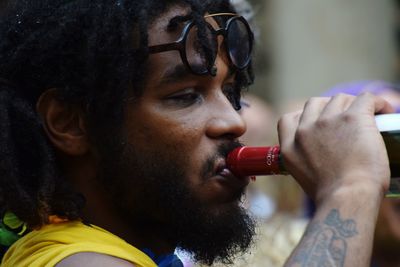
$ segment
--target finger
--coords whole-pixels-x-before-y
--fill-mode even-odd
[[[355,99],[356,97],[354,96],[340,93],[332,97],[330,101],[327,104],[321,113],[321,117],[330,117],[339,114],[348,109]]]
[[[303,111],[300,117],[300,119],[299,124],[304,125],[309,125],[315,122],[319,117],[322,111],[330,100],[330,98],[324,97],[314,97],[312,98],[311,98],[305,103]]]
[[[362,113],[371,115],[383,113],[392,113],[395,111],[393,107],[385,100],[382,97],[376,96],[370,93],[363,93],[355,99],[348,109],[348,112],[358,114]]]
[[[298,112],[294,112],[283,115],[278,122],[278,136],[280,145],[283,150],[288,148],[293,144],[295,136],[296,131],[298,127],[301,113],[301,111],[296,111]]]

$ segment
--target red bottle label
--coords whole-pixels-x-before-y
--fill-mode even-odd
[[[281,174],[280,151],[280,146],[273,146],[271,147],[242,147],[235,149],[231,152],[229,154],[227,158],[227,165],[230,170],[237,176],[245,176],[264,175],[268,175]]]

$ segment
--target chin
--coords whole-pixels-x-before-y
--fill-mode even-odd
[[[192,206],[191,210],[185,214],[181,214],[179,223],[175,233],[177,238],[178,247],[190,253],[196,261],[205,264],[210,265],[216,262],[227,264],[232,262],[235,257],[241,255],[251,246],[255,230],[255,221],[247,212],[243,207],[241,201],[243,194],[239,193],[231,201],[222,203],[215,205],[211,208],[200,205],[198,206]],[[195,204],[196,200],[190,203]]]

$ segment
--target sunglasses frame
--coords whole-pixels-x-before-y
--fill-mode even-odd
[[[207,24],[210,30],[215,36],[215,41],[217,41],[218,34],[224,36],[223,42],[228,55],[229,60],[232,65],[239,70],[243,70],[250,64],[253,47],[254,35],[246,19],[243,17],[233,13],[220,13],[214,14],[207,15],[203,18],[218,16],[233,16],[229,18],[225,24],[225,27],[222,27],[216,30],[208,23]],[[235,20],[238,20],[244,24],[246,28],[248,33],[249,43],[249,54],[247,59],[243,66],[237,66],[235,65],[228,47],[229,40],[228,35],[229,28]],[[208,65],[206,70],[200,72],[193,69],[189,62],[187,58],[186,51],[186,41],[189,35],[189,33],[192,27],[197,25],[191,20],[183,29],[181,34],[177,41],[170,43],[156,45],[148,47],[149,54],[159,53],[168,51],[172,51],[176,50],[179,51],[181,59],[183,63],[190,71],[192,73],[196,75],[204,75],[209,74],[213,75],[212,65],[214,65],[217,53],[214,56],[213,63]]]

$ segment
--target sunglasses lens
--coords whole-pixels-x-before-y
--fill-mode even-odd
[[[204,38],[202,38],[203,42],[200,42],[198,36],[198,31],[196,26],[193,26],[189,31],[186,41],[185,48],[186,58],[189,65],[193,72],[198,74],[202,74],[207,73],[208,69],[214,64],[217,47],[217,41],[212,31],[207,27],[205,27]],[[206,50],[210,51],[211,56],[208,58],[206,55],[205,50],[202,46],[206,46]]]
[[[230,23],[227,36],[227,42],[229,54],[233,64],[239,69],[242,69],[248,66],[250,60],[252,49],[252,42],[250,34],[250,30],[245,22],[239,19],[235,19]]]

